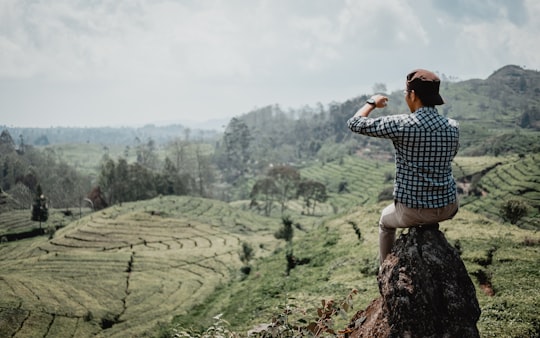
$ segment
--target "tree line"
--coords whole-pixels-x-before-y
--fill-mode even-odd
[[[125,202],[148,199],[161,195],[187,195],[205,197],[212,197],[212,186],[215,180],[216,171],[212,161],[212,150],[205,144],[193,143],[176,137],[166,145],[166,157],[162,161],[157,154],[156,145],[152,138],[144,142],[138,141],[135,148],[136,154],[136,162],[129,163],[123,156],[116,159],[110,158],[107,154],[103,157],[97,182],[109,205]]]
[[[39,149],[21,142],[17,145],[8,131],[4,129],[0,134],[0,188],[11,195],[19,203],[21,208],[29,208],[34,202],[34,198],[41,186],[48,200],[50,205],[56,208],[66,208],[78,206],[91,187],[91,178],[81,174],[61,158],[51,149]]]

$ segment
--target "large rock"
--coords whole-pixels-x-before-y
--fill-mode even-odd
[[[357,313],[349,325],[350,337],[431,337],[435,338],[450,337],[466,338],[479,336],[476,324],[481,314],[474,286],[456,249],[447,242],[443,233],[438,230],[438,225],[411,228],[407,233],[401,235],[396,242],[392,252],[383,263],[377,279],[381,296],[373,301],[366,309]]]

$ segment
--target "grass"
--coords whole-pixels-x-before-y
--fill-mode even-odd
[[[244,240],[253,243],[259,256],[272,252],[273,243],[269,241],[274,221],[243,213],[220,202],[187,198],[164,198],[138,203],[129,203],[92,214],[56,232],[51,241],[44,237],[5,243],[0,246],[0,266],[3,295],[0,304],[0,331],[20,335],[24,332],[34,332],[34,336],[45,336],[47,331],[68,332],[76,324],[78,336],[91,336],[101,332],[110,337],[123,337],[148,332],[159,322],[170,320],[173,314],[184,313],[210,295],[217,288],[238,273],[241,264],[238,253],[239,243]],[[25,309],[24,313],[15,319],[10,313],[15,309]],[[10,323],[14,320],[20,320],[13,328]],[[35,326],[34,322],[47,323]]]
[[[204,305],[197,306],[189,314],[178,316],[174,325],[202,330],[212,324],[212,317],[221,313],[235,331],[244,332],[262,323],[269,323],[273,317],[288,307],[296,308],[288,317],[290,323],[300,324],[300,320],[312,320],[316,318],[316,309],[323,299],[342,300],[353,288],[361,291],[352,299],[356,310],[363,309],[379,294],[374,273],[377,265],[378,212],[385,204],[379,204],[369,207],[360,207],[350,214],[338,216],[308,233],[295,235],[293,247],[295,255],[300,258],[310,257],[310,264],[295,267],[289,276],[285,276],[285,244],[273,255],[259,259],[249,277],[241,281],[231,283],[208,298]],[[522,337],[537,333],[536,292],[539,286],[540,256],[538,245],[525,248],[523,242],[529,236],[540,239],[538,234],[492,221],[482,216],[462,210],[454,220],[443,223],[442,229],[450,243],[460,242],[463,252],[463,259],[477,289],[477,294],[483,311],[478,325],[483,337]],[[492,278],[495,295],[490,297],[483,293],[474,274],[479,269],[485,270]],[[495,244],[496,250],[491,263],[484,266],[478,264],[479,258],[484,258]],[[363,242],[359,241],[351,225],[351,221],[357,222],[362,234]],[[491,309],[498,304],[506,304],[504,318]],[[344,319],[338,318],[335,323],[337,328],[343,328],[354,312]]]
[[[301,229],[295,227],[292,251],[298,259],[310,259],[307,264],[297,266],[286,275],[287,244],[272,235],[281,225],[280,214],[264,217],[255,214],[241,201],[229,204],[213,200],[187,197],[159,197],[152,200],[121,204],[77,219],[66,218],[59,212],[52,210],[50,222],[65,222],[64,227],[56,231],[52,239],[45,236],[0,244],[0,331],[10,336],[67,336],[88,337],[97,335],[110,337],[166,335],[173,326],[202,330],[215,323],[213,317],[220,314],[231,324],[230,329],[243,334],[256,325],[269,322],[278,314],[290,309],[287,320],[298,325],[316,318],[322,299],[343,300],[353,288],[360,291],[353,298],[354,310],[345,318],[336,318],[335,328],[343,328],[355,311],[365,308],[378,294],[376,279],[379,213],[387,202],[377,202],[378,193],[388,184],[388,172],[393,172],[393,164],[357,158],[347,158],[339,162],[301,169],[302,177],[323,181],[329,186],[330,200],[317,208],[315,217],[301,214],[300,202],[290,203],[287,213]],[[450,243],[461,246],[463,260],[476,286],[482,312],[478,325],[483,337],[526,337],[538,334],[537,291],[540,286],[540,236],[537,231],[523,229],[484,215],[484,210],[493,210],[508,185],[534,187],[538,168],[534,156],[506,158],[456,159],[461,175],[467,176],[484,170],[500,160],[502,164],[487,172],[477,183],[485,186],[494,181],[490,194],[464,206],[455,219],[444,223],[441,227]],[[3,212],[0,233],[26,228],[30,211]],[[256,250],[250,275],[241,274],[239,252],[243,241],[248,243]],[[477,276],[481,273],[489,277],[495,294],[489,297],[482,291]],[[341,181],[348,182],[349,193],[337,193]],[[528,217],[537,220],[539,216],[532,214]]]
[[[538,165],[538,155],[529,155],[522,157],[513,159],[512,161],[502,162],[484,175],[478,180],[477,185],[483,193],[483,196],[479,198],[473,196],[465,197],[462,203],[468,210],[487,214],[491,217],[495,218],[499,217],[501,204],[510,199],[520,199],[526,202],[530,207],[528,217],[523,218],[518,224],[524,227],[538,229],[538,216],[540,208],[540,168]]]

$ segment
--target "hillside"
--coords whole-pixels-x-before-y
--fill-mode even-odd
[[[510,200],[522,200],[529,206],[528,215],[519,221],[518,225],[522,227],[539,230],[540,226],[540,167],[538,163],[538,153],[525,156],[490,157],[457,157],[454,162],[454,174],[460,186],[466,190],[460,201],[462,207],[473,212],[486,215],[491,218],[500,220],[500,210],[503,203]]]
[[[162,198],[115,207],[90,215],[72,223],[55,233],[52,239],[44,237],[0,244],[0,281],[2,292],[0,303],[0,336],[87,337],[93,336],[124,337],[149,332],[157,323],[170,320],[173,315],[184,313],[201,302],[219,287],[239,274],[240,267],[239,250],[243,241],[251,243],[259,257],[270,254],[275,246],[272,234],[276,226],[275,221],[239,211],[220,202],[186,197],[182,198]]]
[[[448,115],[461,121],[477,121],[485,127],[497,129],[520,126],[520,119],[524,113],[535,112],[540,102],[539,96],[540,92],[540,72],[524,69],[518,66],[508,65],[496,71],[486,79],[473,79],[445,85],[443,90],[447,103],[442,107]],[[535,127],[529,123],[520,127],[528,128]]]
[[[188,140],[189,132],[180,126],[123,129],[114,143],[115,129],[87,130],[82,133],[77,128],[9,129],[23,141],[37,145],[33,147],[8,142],[9,152],[0,149],[1,182],[0,199],[0,337],[82,337],[171,336],[180,330],[203,330],[215,323],[217,315],[230,323],[230,328],[243,334],[252,327],[278,318],[292,325],[304,325],[315,318],[322,299],[343,300],[353,288],[359,291],[354,297],[354,309],[365,308],[377,294],[377,224],[380,211],[390,201],[394,169],[391,142],[351,134],[344,123],[366,99],[365,95],[343,102],[285,112],[278,105],[261,108],[239,117],[223,135],[232,138],[215,142],[219,135],[211,131],[194,143]],[[460,252],[476,288],[483,312],[478,326],[485,337],[540,337],[540,320],[537,313],[540,263],[540,73],[510,65],[495,71],[489,78],[443,83],[441,90],[447,102],[439,113],[458,119],[461,127],[461,146],[452,168],[460,190],[461,211],[456,218],[443,224],[442,231]],[[317,203],[312,216],[304,199],[289,200],[285,214],[295,223],[292,246],[273,236],[283,223],[279,207],[272,208],[271,217],[263,217],[250,208],[252,186],[271,166],[290,164],[303,178],[324,184],[329,199]],[[113,159],[112,166],[136,175],[113,176],[135,187],[150,182],[148,200],[133,202],[118,201],[114,206],[95,212],[81,207],[81,200],[90,185],[102,184],[100,169],[104,159]],[[31,183],[41,182],[52,204],[48,221],[42,225],[46,234],[24,240],[22,234],[35,232],[38,223],[30,221]],[[503,203],[515,200],[527,206],[528,214],[511,224],[500,216]],[[183,178],[191,185],[207,183],[204,189],[185,192],[152,189]],[[391,105],[376,114],[403,113],[405,108],[401,90],[390,94]],[[242,262],[241,253],[247,246],[254,250],[255,259]],[[139,161],[143,150],[155,154],[150,164]],[[175,193],[219,197],[228,202],[189,196],[175,197]],[[241,173],[237,178],[224,177],[231,167]],[[350,318],[336,319],[336,328],[342,328]],[[246,162],[226,156],[243,153]],[[39,143],[52,134],[49,147]],[[156,135],[156,148],[148,146]],[[289,262],[298,263],[292,270]]]
[[[0,214],[4,212],[11,211],[11,210],[20,208],[20,203],[19,203],[6,193],[0,188]]]
[[[347,214],[336,217],[304,234],[295,235],[293,246],[295,256],[301,259],[309,259],[311,263],[294,267],[289,276],[285,276],[285,247],[273,255],[257,260],[248,279],[233,283],[210,296],[205,303],[192,309],[188,314],[178,316],[174,321],[174,327],[178,330],[193,328],[203,330],[216,323],[214,317],[219,314],[230,323],[232,329],[243,334],[255,326],[261,327],[279,318],[285,322],[280,327],[306,327],[310,322],[318,319],[317,310],[323,300],[343,301],[354,288],[358,293],[352,298],[353,311],[344,316],[335,317],[334,328],[342,330],[356,310],[364,308],[379,295],[376,278],[378,233],[377,220],[384,203],[366,207],[359,207]],[[540,324],[536,309],[537,290],[540,286],[540,236],[536,233],[495,222],[463,209],[455,219],[444,223],[441,228],[450,243],[459,248],[468,271],[475,285],[482,312],[478,325],[482,337],[536,337],[540,332]],[[357,236],[360,229],[361,239]]]
[[[318,207],[315,217],[302,215],[300,202],[291,203],[288,213],[296,224],[292,248],[288,248],[272,234],[282,225],[278,214],[271,218],[256,216],[240,202],[229,204],[217,201],[188,197],[165,197],[115,206],[68,223],[49,238],[45,236],[0,244],[0,282],[5,293],[0,301],[0,331],[22,336],[35,334],[48,337],[89,336],[122,337],[128,335],[170,335],[173,327],[205,328],[213,324],[213,317],[221,313],[235,331],[244,332],[256,325],[269,322],[287,306],[294,310],[287,315],[290,323],[316,318],[316,308],[323,298],[341,300],[354,288],[360,291],[354,298],[355,309],[364,308],[378,293],[376,281],[378,221],[380,210],[387,202],[378,202],[378,194],[389,185],[388,175],[394,164],[350,156],[342,161],[302,169],[302,176],[324,182],[329,187],[330,199]],[[485,336],[521,337],[539,330],[534,314],[536,291],[539,287],[540,238],[537,231],[523,229],[485,217],[475,208],[495,210],[500,200],[515,192],[512,187],[536,180],[539,174],[535,155],[523,157],[456,158],[456,176],[476,182],[478,187],[497,186],[481,198],[471,196],[457,217],[442,227],[450,242],[459,247],[468,270],[476,286],[483,313],[479,325]],[[249,276],[242,275],[240,256],[242,243],[248,243],[256,251]],[[296,258],[307,262],[295,267],[287,278],[285,254],[291,249]],[[17,222],[16,211],[2,213],[2,219]],[[170,328],[158,328],[158,323],[168,323],[172,318],[174,325]],[[349,191],[338,193],[338,187],[346,181]],[[493,297],[483,294],[486,285],[496,293]],[[538,193],[521,195],[534,201]],[[346,324],[347,318],[337,320],[336,327]],[[527,221],[539,219],[532,213]],[[26,212],[19,217],[27,218]]]

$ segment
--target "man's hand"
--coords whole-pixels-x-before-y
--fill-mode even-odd
[[[371,97],[375,102],[375,105],[366,103],[365,105],[358,110],[354,116],[355,117],[367,117],[371,112],[373,110],[376,108],[383,108],[387,106],[388,99],[389,98],[383,95],[378,94]]]
[[[389,98],[383,95],[378,94],[371,97],[375,102],[376,104],[375,106],[378,108],[383,108],[387,106],[388,99]]]

